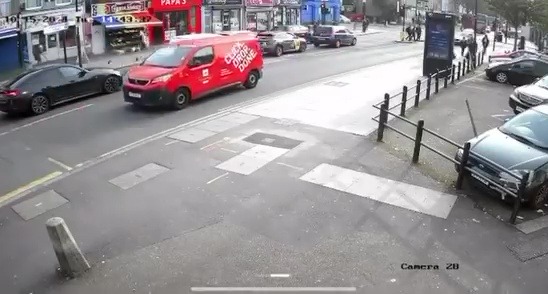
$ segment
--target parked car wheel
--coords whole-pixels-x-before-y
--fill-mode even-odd
[[[320,47],[320,44],[318,43],[314,43],[315,48],[316,47]]]
[[[340,40],[336,40],[334,44],[335,49],[336,48],[338,48],[342,45],[341,44]]]
[[[357,40],[358,39],[354,38],[351,43],[351,46],[355,46],[357,42]]]
[[[534,209],[542,209],[544,208],[544,204],[547,202],[548,198],[548,183],[545,183],[544,185],[540,187],[533,197],[531,199],[529,205]]]
[[[246,80],[243,85],[246,89],[251,89],[256,87],[259,80],[259,73],[255,70],[251,70]]]
[[[178,110],[185,108],[188,104],[190,100],[190,94],[188,90],[184,88],[178,90],[177,91],[174,96],[173,105],[173,109]]]
[[[278,57],[282,56],[283,54],[283,50],[282,46],[276,46],[275,51],[275,56]]]
[[[39,115],[44,113],[48,111],[50,107],[50,103],[49,98],[42,94],[36,94],[32,99],[31,101],[30,108],[31,113],[35,115]]]
[[[508,75],[504,72],[498,72],[495,77],[496,81],[503,84],[508,82]]]
[[[103,86],[103,91],[108,94],[116,92],[120,90],[121,84],[121,79],[116,76],[112,75],[106,78],[104,83]]]
[[[302,44],[301,43],[299,50],[299,52],[305,52],[307,48],[307,47],[306,43]]]

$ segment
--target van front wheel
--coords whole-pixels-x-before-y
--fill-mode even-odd
[[[183,89],[176,90],[178,91],[174,94],[173,102],[172,106],[174,110],[180,110],[186,107],[188,104],[190,100],[190,96],[189,91],[183,88]]]
[[[251,89],[256,87],[259,79],[259,74],[256,70],[252,70],[249,74],[246,80],[243,85],[246,89]]]

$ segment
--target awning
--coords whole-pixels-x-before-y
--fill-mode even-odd
[[[161,26],[164,24],[160,20],[153,16],[149,13],[145,11],[141,11],[139,12],[133,12],[120,14],[95,16],[94,15],[93,20],[104,25],[108,29],[113,29],[129,27],[157,26]]]
[[[16,28],[11,28],[7,29],[1,29],[0,32],[0,39],[10,38],[13,37],[17,36],[18,32],[18,29]]]

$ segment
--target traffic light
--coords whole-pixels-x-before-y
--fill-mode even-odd
[[[330,13],[329,9],[325,3],[322,3],[321,6],[321,14],[328,14]]]

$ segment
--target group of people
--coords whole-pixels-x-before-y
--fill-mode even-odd
[[[408,26],[405,30],[407,34],[406,40],[409,41],[419,41],[421,38],[422,30],[420,25],[415,25],[417,26]]]
[[[478,45],[476,40],[472,37],[473,38],[463,38],[460,42],[461,52],[461,56],[465,57],[472,66],[476,64],[476,59],[478,52]],[[490,42],[489,38],[485,34],[481,42],[482,44],[483,54],[485,54]],[[468,51],[465,50],[468,49]]]

